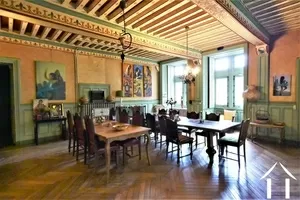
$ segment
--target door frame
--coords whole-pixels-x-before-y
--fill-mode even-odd
[[[12,130],[13,144],[16,144],[18,140],[19,142],[20,140],[20,135],[18,134],[20,131],[20,119],[19,115],[22,114],[18,111],[20,111],[20,95],[21,97],[20,88],[20,60],[15,58],[0,57],[0,63],[6,64],[12,67],[11,71],[12,75],[11,78],[12,76],[11,85],[12,83],[11,92],[12,96],[11,101],[12,101],[11,108],[13,112],[12,113]]]
[[[299,86],[300,84],[300,58],[299,56],[296,60],[296,81],[297,79],[296,85],[296,108],[297,117],[298,123],[300,119],[300,88],[298,87],[297,86]],[[299,135],[300,128],[300,124],[299,122],[298,124],[297,131],[298,135],[298,139],[297,137],[298,142],[300,142],[300,133]]]

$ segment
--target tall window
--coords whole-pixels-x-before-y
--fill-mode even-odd
[[[186,107],[186,103],[187,93],[186,84],[184,84],[182,79],[179,77],[182,76],[184,73],[185,65],[181,62],[173,65],[168,65],[168,88],[167,97],[168,99],[172,98],[177,102],[175,106],[176,107],[180,107],[181,105],[181,101],[183,98],[183,107]]]
[[[243,99],[242,94],[244,90],[244,80],[243,71],[246,63],[244,54],[236,54],[234,55],[227,55],[222,57],[214,56],[210,57],[210,86],[211,84],[210,93],[210,107],[216,107],[237,108],[243,108]]]

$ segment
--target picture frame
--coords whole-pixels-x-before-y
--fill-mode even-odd
[[[49,103],[50,113],[51,117],[59,117],[64,116],[64,112],[63,105],[62,103]]]
[[[33,102],[33,112],[35,115],[42,114],[48,110],[48,99],[34,99]]]

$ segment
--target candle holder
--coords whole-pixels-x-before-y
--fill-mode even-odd
[[[171,111],[173,106],[174,105],[178,102],[176,101],[174,101],[171,97],[169,101],[168,99],[166,102],[166,104],[171,106]]]

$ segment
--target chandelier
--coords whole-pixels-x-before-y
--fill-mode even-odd
[[[186,33],[186,47],[187,59],[187,63],[186,67],[182,76],[183,81],[185,84],[189,84],[194,83],[195,85],[195,79],[197,75],[199,72],[199,68],[196,66],[195,65],[192,60],[188,59],[188,33],[189,27],[187,26],[185,27]]]
[[[129,49],[132,43],[132,35],[128,32],[126,30],[125,13],[125,11],[124,11],[126,7],[126,0],[121,0],[119,6],[122,10],[123,14],[123,18],[124,26],[121,34],[119,38],[119,40],[121,44],[123,50],[121,56],[122,62],[125,58],[124,50],[128,49],[128,47]],[[126,37],[130,38],[129,39],[129,41],[125,41]]]

